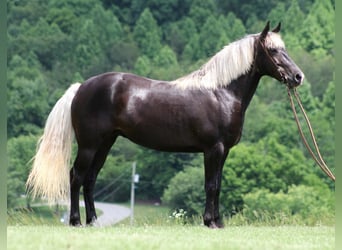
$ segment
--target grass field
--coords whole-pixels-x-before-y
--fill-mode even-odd
[[[200,225],[200,220],[194,225],[183,225],[169,217],[169,208],[139,205],[135,208],[135,225],[130,227],[129,218],[112,227],[100,228],[89,227],[75,228],[64,226],[58,222],[58,218],[44,220],[50,214],[43,208],[38,209],[35,214],[20,213],[11,215],[8,220],[7,237],[7,249],[35,249],[41,249],[45,250],[54,249],[100,249],[121,249],[148,250],[159,249],[163,250],[184,249],[189,250],[208,249],[242,250],[293,249],[307,250],[314,249],[320,250],[335,249],[335,226],[293,226],[283,225],[279,226],[259,225],[242,225],[236,226],[229,222],[224,229],[212,230]]]
[[[143,249],[150,250],[154,249],[169,250],[177,250],[184,249],[188,250],[211,249],[254,249],[258,250],[277,249],[302,249],[300,250],[313,249],[321,250],[330,249],[335,249],[335,231],[334,227],[295,227],[291,226],[273,227],[259,227],[251,226],[229,227],[218,230],[211,230],[201,226],[188,226],[175,225],[171,226],[138,226],[136,227],[124,226],[104,228],[73,228],[65,226],[9,226],[7,232],[7,250],[38,249],[50,250],[63,249],[118,249],[122,250],[129,249]]]

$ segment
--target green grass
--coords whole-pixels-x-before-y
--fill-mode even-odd
[[[8,211],[7,215],[7,224],[10,225],[57,225],[61,223],[60,220],[63,214],[67,210],[63,207],[59,207],[58,210],[54,207],[44,206],[37,206],[30,209],[24,208],[20,208],[13,210]]]
[[[335,249],[335,229],[333,225],[327,226],[304,226],[300,224],[293,226],[267,222],[250,225],[240,218],[225,220],[226,228],[217,230],[212,230],[202,226],[201,218],[196,218],[194,224],[182,225],[182,222],[169,217],[171,209],[161,206],[140,205],[136,204],[134,226],[130,226],[129,218],[112,227],[99,228],[91,227],[74,228],[62,225],[59,221],[60,217],[55,215],[54,209],[46,207],[40,207],[29,213],[21,211],[10,215],[8,219],[7,238],[7,249],[42,249],[46,250],[53,249],[119,249],[150,250],[157,249],[163,250],[184,249],[188,250],[213,249],[218,250],[223,249],[228,250],[232,249],[237,250],[242,249],[261,250],[274,249],[278,250],[285,249],[296,249],[307,250],[314,249],[321,250]]]
[[[256,250],[260,249],[264,250],[271,249],[302,249],[300,250],[313,249],[322,250],[335,248],[335,231],[334,227],[296,227],[292,226],[274,227],[258,227],[252,226],[226,227],[225,229],[213,230],[200,226],[186,226],[175,225],[171,226],[139,226],[135,227],[125,226],[102,228],[73,228],[65,226],[9,226],[7,230],[7,250],[22,249],[42,249],[46,250],[53,249],[119,249],[123,250],[128,249],[143,249],[150,250],[154,249],[167,250],[176,250],[185,249],[189,250],[212,249],[218,250],[223,249],[251,249]]]
[[[151,225],[161,225],[159,226],[165,225],[168,221],[170,213],[170,208],[163,206],[159,206],[140,204],[136,204],[134,208],[134,225],[138,226]],[[118,223],[116,226],[130,225],[130,218],[128,218]]]
[[[62,224],[61,219],[65,213],[69,213],[66,206],[59,206],[57,209],[56,206],[35,206],[30,209],[24,208],[20,208],[13,210],[7,211],[7,225],[50,225],[50,226]],[[85,221],[85,208],[81,206],[80,211],[82,220]],[[103,211],[97,210],[97,215],[101,215]]]

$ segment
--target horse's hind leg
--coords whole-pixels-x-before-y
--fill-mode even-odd
[[[95,223],[97,218],[94,202],[94,188],[97,176],[103,165],[105,161],[109,151],[114,142],[116,138],[115,136],[114,138],[110,139],[103,143],[96,153],[91,167],[88,172],[88,173],[85,178],[83,185],[83,189],[85,205],[86,209],[86,222],[89,226]]]
[[[70,174],[71,179],[70,180],[70,194],[71,200],[70,215],[69,224],[73,226],[81,226],[80,214],[79,209],[79,198],[80,188],[84,181],[84,179],[93,161],[96,151],[96,150],[84,148],[79,147],[76,159],[73,167]]]

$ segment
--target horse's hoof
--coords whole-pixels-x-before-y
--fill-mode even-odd
[[[206,225],[206,226],[211,229],[219,229],[224,228],[224,227],[223,223],[219,222],[211,221],[204,224]]]
[[[209,228],[214,229],[221,229],[225,227],[222,225],[223,224],[213,222],[209,225]]]
[[[80,223],[70,223],[70,226],[75,227],[82,227],[82,224]]]
[[[91,226],[90,227],[94,226],[98,226],[97,219],[96,217],[92,217],[91,220],[87,221],[87,226]]]
[[[70,221],[69,224],[70,226],[77,227],[82,227],[82,225],[80,221]]]

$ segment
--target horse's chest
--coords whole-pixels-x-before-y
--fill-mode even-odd
[[[222,120],[221,131],[224,136],[225,142],[231,146],[232,146],[238,143],[241,137],[243,125],[244,117],[244,115],[242,111],[241,106],[239,102],[232,102],[222,113]]]

